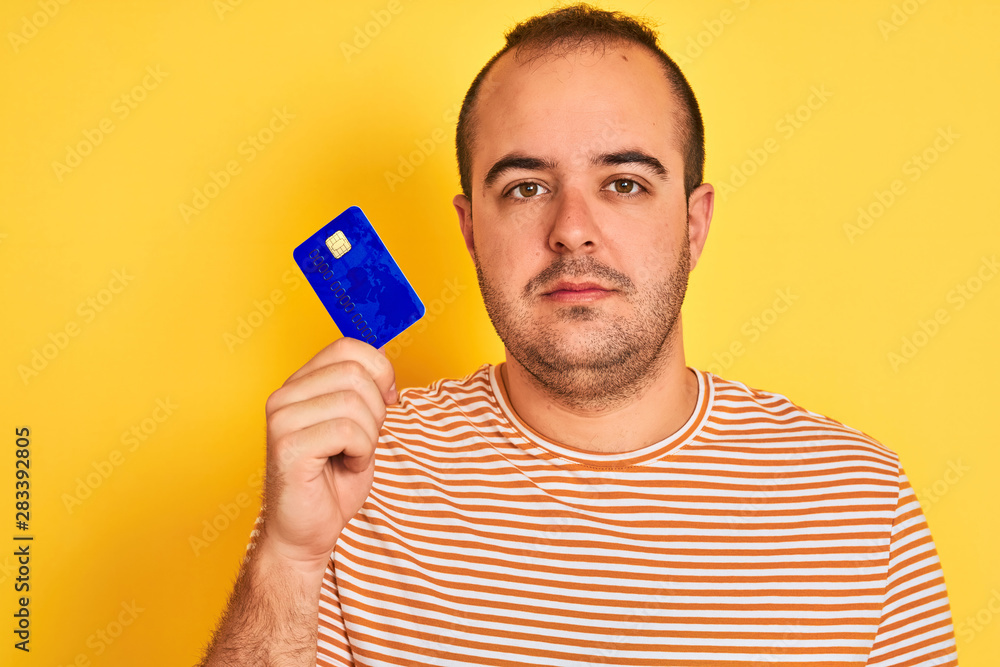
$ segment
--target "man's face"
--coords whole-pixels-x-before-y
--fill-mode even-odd
[[[677,104],[656,58],[640,47],[626,46],[541,57],[530,64],[518,64],[510,52],[498,60],[482,85],[475,112],[477,128],[473,151],[471,202],[460,194],[455,200],[466,242],[475,262],[486,308],[509,353],[553,395],[577,407],[601,408],[623,401],[655,377],[665,356],[680,345],[679,315],[692,260],[697,262],[711,215],[712,186],[701,186],[692,197],[698,208],[693,235],[689,235],[682,152],[675,121]]]

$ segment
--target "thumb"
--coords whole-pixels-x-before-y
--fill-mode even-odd
[[[353,473],[358,474],[364,472],[374,465],[374,453],[364,456],[353,456],[343,455],[342,463],[347,470]]]

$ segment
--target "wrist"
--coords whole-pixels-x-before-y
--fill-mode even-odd
[[[315,587],[317,595],[330,557],[304,558],[297,555],[292,555],[285,549],[264,536],[256,543],[248,557],[253,562],[254,568],[260,576],[266,579],[282,579],[293,585],[298,584],[310,590]]]

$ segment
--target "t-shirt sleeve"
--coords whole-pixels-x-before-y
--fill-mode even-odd
[[[317,667],[354,667],[353,655],[347,637],[346,628],[342,617],[333,559],[331,557],[326,569],[320,595],[319,606],[317,660]]]
[[[942,667],[957,666],[957,654],[950,607],[940,560],[922,510],[901,465],[898,469],[898,495],[891,531],[887,580],[882,602],[882,611],[873,646],[866,663],[868,667]]]

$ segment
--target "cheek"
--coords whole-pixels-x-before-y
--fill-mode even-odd
[[[623,272],[629,276],[640,290],[654,283],[660,282],[671,273],[678,257],[678,249],[669,244],[662,237],[658,239],[650,238],[646,244],[631,244],[624,252],[622,260]]]
[[[544,267],[545,257],[539,248],[529,246],[524,238],[514,235],[507,237],[487,234],[476,238],[477,255],[486,272],[504,282],[525,282],[522,278],[534,276]]]

